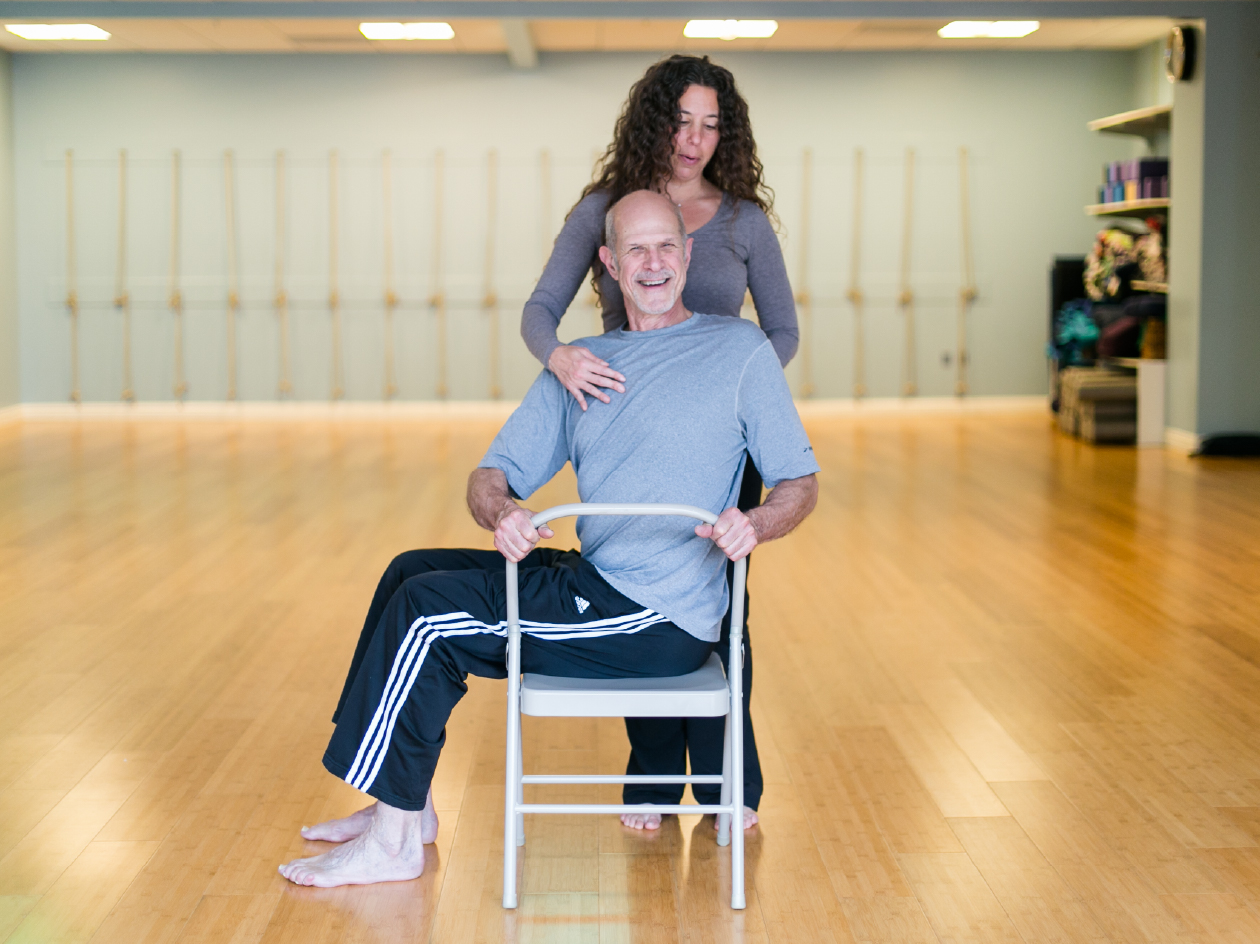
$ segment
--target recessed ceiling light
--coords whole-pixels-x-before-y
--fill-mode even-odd
[[[370,40],[451,40],[454,36],[454,30],[447,22],[375,23],[364,23],[360,24],[359,28],[364,37]]]
[[[1023,37],[1039,29],[1040,21],[954,21],[938,30],[938,35],[943,38],[1018,38]]]
[[[775,20],[732,20],[690,20],[684,28],[684,36],[691,38],[715,38],[729,41],[739,38],[768,38],[776,32],[778,24]]]
[[[84,41],[101,41],[111,39],[110,33],[90,24],[7,24],[5,28],[9,32],[27,40]]]

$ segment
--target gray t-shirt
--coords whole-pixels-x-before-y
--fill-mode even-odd
[[[591,398],[586,413],[550,372],[544,370],[496,437],[480,466],[501,469],[514,493],[526,499],[572,461],[582,502],[664,502],[697,505],[716,514],[736,505],[746,456],[750,453],[767,487],[819,471],[773,347],[758,327],[746,320],[698,313],[678,325],[651,331],[616,330],[581,342],[627,377],[625,395],[610,391],[610,405]],[[713,542],[694,535],[695,520],[675,517],[589,517],[577,521],[582,554],[614,588],[644,607],[652,608],[698,639],[716,642],[728,602],[725,556]]]
[[[799,334],[795,304],[778,239],[768,218],[756,204],[724,195],[719,211],[709,221],[688,235],[693,239],[692,257],[682,301],[689,310],[739,317],[746,289],[751,293],[761,327],[770,340],[781,365],[786,365],[798,350]],[[545,269],[522,312],[521,332],[528,349],[545,366],[557,345],[557,327],[590,270],[593,258],[603,241],[608,194],[596,191],[576,204],[557,238]],[[627,325],[624,303],[618,283],[605,271],[600,279],[605,332]]]

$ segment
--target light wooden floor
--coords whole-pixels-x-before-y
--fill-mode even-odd
[[[670,820],[658,836],[624,832],[612,817],[530,819],[520,911],[500,910],[503,683],[475,680],[454,717],[435,788],[443,826],[428,872],[415,883],[324,891],[287,886],[275,864],[316,848],[297,837],[300,825],[353,810],[361,798],[319,766],[340,681],[377,574],[395,551],[419,545],[489,545],[462,508],[463,480],[494,432],[494,422],[355,424],[28,424],[0,429],[0,942],[384,942],[565,941],[1260,942],[1260,464],[1091,447],[1057,437],[1040,413],[819,419],[809,423],[824,472],[819,510],[795,536],[757,552],[752,574],[757,729],[767,780],[762,826],[749,840],[749,909],[734,915],[726,906],[729,859],[699,816]],[[527,764],[572,771],[619,770],[627,750],[620,722],[538,721],[526,725]],[[571,497],[568,478],[534,501],[535,509]]]

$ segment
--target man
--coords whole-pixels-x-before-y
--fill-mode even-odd
[[[549,371],[541,374],[468,480],[468,504],[476,522],[494,533],[496,552],[420,551],[398,557],[383,577],[352,663],[324,764],[327,769],[378,800],[353,816],[302,831],[305,837],[345,843],[323,855],[287,863],[279,871],[294,883],[324,887],[411,879],[423,872],[424,848],[438,829],[429,789],[451,709],[463,694],[467,674],[501,678],[506,676],[504,556],[519,563],[523,671],[575,677],[665,677],[686,674],[702,666],[713,649],[728,602],[725,561],[744,558],[757,544],[786,535],[810,513],[816,500],[816,463],[770,343],[751,322],[691,313],[681,303],[691,245],[676,207],[661,195],[640,190],[610,208],[601,258],[625,296],[629,327],[582,343],[628,377],[624,391],[584,412]],[[581,553],[534,548],[552,530],[532,527],[531,512],[516,503],[549,481],[568,461],[573,464],[583,502],[680,502],[722,511],[716,525],[691,526],[684,518],[580,518]],[[746,515],[734,507],[746,452],[752,455],[770,491],[764,503]]]

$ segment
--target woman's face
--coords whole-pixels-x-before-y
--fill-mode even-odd
[[[719,109],[717,93],[714,89],[697,85],[690,85],[679,99],[679,127],[674,142],[673,167],[674,181],[685,182],[699,177],[712,157],[719,142]]]

